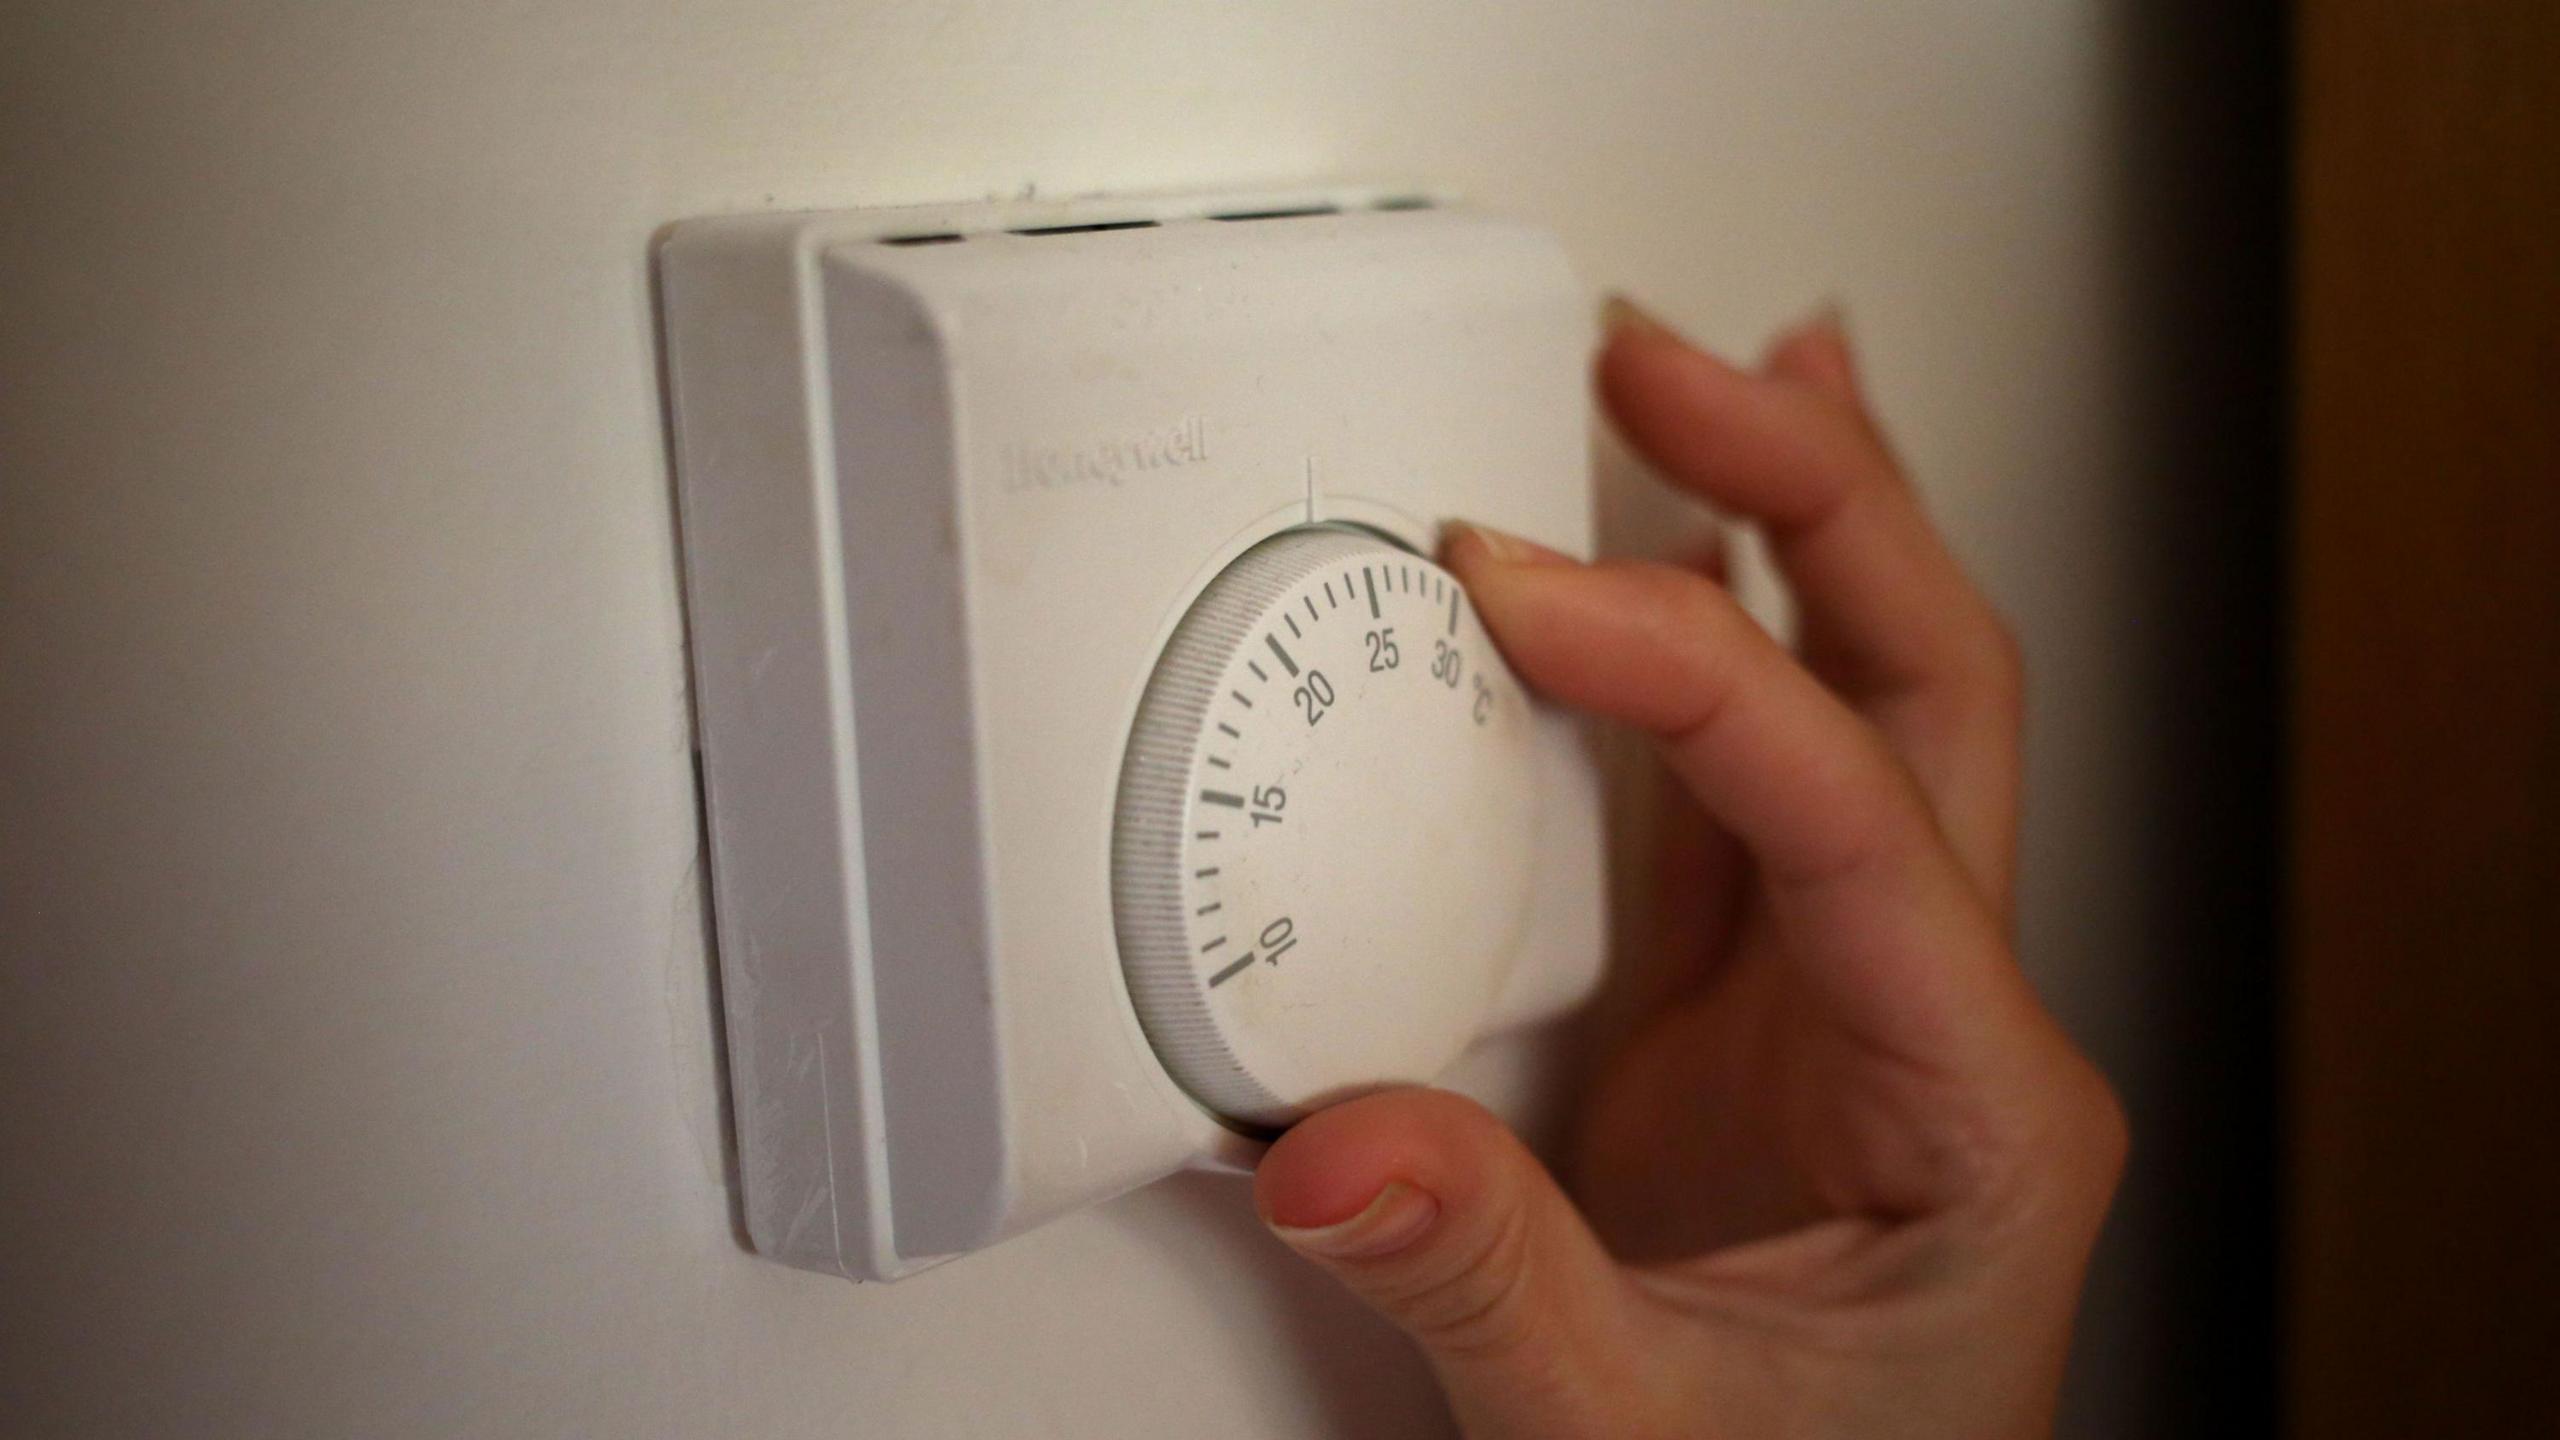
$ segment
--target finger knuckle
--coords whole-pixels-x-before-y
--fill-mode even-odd
[[[1530,1228],[1525,1213],[1516,1206],[1491,1226],[1486,1235],[1400,1288],[1386,1303],[1415,1337],[1438,1354],[1473,1360],[1498,1360],[1527,1346],[1538,1320],[1528,1300],[1531,1268]]]
[[[2132,1141],[2132,1128],[2128,1110],[2114,1086],[2093,1066],[2089,1071],[2086,1117],[2083,1128],[2093,1163],[2106,1177],[2110,1187],[2123,1172],[2129,1158]]]
[[[1622,567],[1633,583],[1635,601],[1655,613],[1663,623],[1690,625],[1699,623],[1698,611],[1707,596],[1701,585],[1701,578],[1693,569],[1665,563],[1648,561],[1626,564]]]
[[[1662,739],[1675,741],[1711,726],[1748,681],[1754,667],[1776,654],[1765,638],[1732,610],[1732,602],[1710,582],[1695,573],[1647,563],[1625,568],[1632,584],[1628,594],[1631,618],[1646,632],[1647,650],[1677,675],[1678,683],[1662,687],[1648,713],[1629,716]]]
[[[2060,1238],[2091,1237],[2111,1206],[2128,1158],[2130,1131],[2124,1107],[2109,1082],[2085,1056],[2059,1050],[2032,1091],[1986,1124],[1973,1186],[2000,1224]]]
[[[2049,1088],[2051,1099],[2042,1128],[2047,1138],[2041,1148],[2052,1167],[2052,1175],[2072,1180],[2071,1190],[2087,1193],[2099,1205],[2113,1192],[2124,1171],[2131,1145],[2131,1128],[2126,1107],[2111,1082],[2085,1055],[2075,1054]]]

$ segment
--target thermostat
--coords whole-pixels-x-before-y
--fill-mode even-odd
[[[659,252],[717,938],[746,1219],[761,1254],[853,1278],[893,1279],[1186,1167],[1246,1166],[1272,1134],[1321,1105],[1386,1084],[1428,1081],[1484,1037],[1563,1012],[1594,984],[1602,951],[1599,781],[1578,728],[1520,687],[1454,577],[1430,560],[1443,521],[1472,518],[1574,553],[1588,550],[1587,305],[1554,240],[1532,226],[1394,191],[1341,191],[716,218],[673,226]]]

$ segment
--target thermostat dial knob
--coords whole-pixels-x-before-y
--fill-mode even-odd
[[[1246,1127],[1281,1127],[1325,1104],[1380,1085],[1431,1080],[1478,1035],[1511,968],[1531,893],[1537,793],[1530,704],[1449,572],[1369,531],[1313,525],[1274,536],[1238,558],[1206,587],[1169,638],[1141,699],[1121,773],[1112,850],[1115,920],[1129,994],[1155,1052],[1181,1087],[1215,1114]]]

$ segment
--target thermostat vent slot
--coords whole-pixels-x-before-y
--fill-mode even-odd
[[[1340,214],[1340,207],[1328,204],[1288,208],[1213,214],[1207,218],[1219,221],[1239,222],[1288,219]]]
[[[1008,233],[1024,236],[1037,237],[1154,228],[1160,223],[1153,220],[1138,219],[1018,228],[1012,229]]]

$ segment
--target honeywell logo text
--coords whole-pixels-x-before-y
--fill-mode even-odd
[[[1008,494],[1096,485],[1116,486],[1147,473],[1197,464],[1208,459],[1204,417],[1193,416],[1167,427],[1077,444],[1006,447],[1001,456],[1002,485]]]

